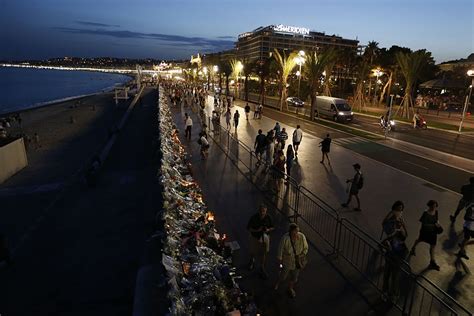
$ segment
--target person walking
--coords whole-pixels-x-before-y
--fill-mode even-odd
[[[288,138],[288,135],[285,128],[282,128],[281,132],[279,133],[278,140],[281,144],[282,149],[284,150],[286,142]]]
[[[234,114],[234,118],[233,116],[234,122],[235,132],[237,132],[237,130],[239,122],[240,115],[237,109]]]
[[[199,139],[198,144],[200,144],[201,148],[200,149],[201,157],[203,160],[207,158],[208,152],[208,151],[210,147],[207,137],[207,135],[206,133],[202,131],[199,135]]]
[[[280,283],[289,278],[288,293],[293,299],[297,296],[294,287],[298,280],[299,273],[306,266],[308,250],[308,244],[305,235],[299,231],[298,225],[291,222],[288,233],[284,234],[280,241],[277,253],[277,258],[280,270],[277,282],[274,287],[275,291],[279,289]]]
[[[420,242],[424,242],[430,245],[430,261],[429,268],[439,271],[440,268],[435,259],[435,248],[437,241],[437,235],[443,231],[439,223],[438,218],[438,204],[435,200],[431,200],[427,202],[428,209],[424,211],[420,219],[421,225],[419,236],[416,240],[410,252],[410,256],[416,256],[416,247]]]
[[[275,148],[274,138],[273,135],[273,131],[271,131],[267,133],[266,140],[266,164],[268,168],[273,164],[273,160]]]
[[[258,111],[258,118],[261,119],[263,114],[263,105],[261,104],[259,104]]]
[[[263,133],[261,129],[258,130],[258,134],[256,137],[254,145],[254,148],[257,159],[257,164],[259,165],[261,161],[262,157],[263,154],[266,148],[267,143],[267,139],[265,135]]]
[[[279,192],[285,176],[285,169],[286,159],[283,150],[279,150],[276,154],[276,156],[273,162],[273,174],[275,182],[274,185],[276,193],[277,192]]]
[[[460,193],[462,194],[462,198],[459,200],[458,205],[456,209],[454,214],[450,216],[451,223],[455,224],[456,218],[463,209],[472,202],[474,201],[474,176],[469,178],[469,184],[463,185],[461,188]]]
[[[327,134],[325,138],[320,143],[321,150],[322,154],[322,161],[321,159],[320,163],[324,164],[325,157],[327,159],[329,166],[331,165],[330,160],[328,155],[330,151],[331,140],[330,135],[331,134]]]
[[[293,165],[294,159],[294,153],[292,145],[288,145],[287,151],[286,154],[286,168],[287,180],[285,184],[288,185],[289,183],[289,179],[291,176],[291,169]]]
[[[251,107],[247,104],[249,103],[247,103],[244,109],[247,122],[249,120],[250,108]]]
[[[383,298],[385,301],[389,297],[392,301],[396,301],[398,299],[400,292],[400,277],[401,267],[408,254],[408,249],[405,243],[408,233],[402,218],[403,206],[403,202],[397,200],[392,207],[392,210],[386,218],[384,219],[383,226],[389,222],[393,222],[393,229],[382,242],[386,250],[385,255],[385,263],[383,275],[383,282],[382,289],[384,293]]]
[[[255,103],[254,108],[254,113],[253,118],[255,119],[259,118],[259,104]]]
[[[278,139],[281,129],[281,127],[279,123],[280,122],[276,122],[276,123],[273,129],[275,134],[276,139]]]
[[[357,202],[357,207],[353,209],[356,211],[361,211],[360,204],[360,200],[358,196],[359,190],[362,189],[364,181],[362,173],[360,164],[356,163],[353,167],[355,171],[354,177],[352,179],[348,179],[347,178],[346,183],[351,183],[349,193],[348,199],[346,203],[340,204],[344,207],[347,207],[350,203],[352,199],[353,195],[355,197]]]
[[[269,251],[270,239],[269,233],[275,229],[271,218],[267,211],[267,207],[265,204],[261,204],[258,212],[251,217],[247,225],[247,229],[250,233],[249,247],[250,259],[248,266],[249,270],[253,270],[255,263],[255,259],[260,260],[260,271],[259,271],[261,278],[266,279],[268,278],[265,266],[267,255]]]
[[[294,130],[292,139],[296,160],[298,156],[298,150],[301,143],[303,137],[303,133],[300,127],[300,125],[297,125],[297,128]]]
[[[231,119],[232,115],[230,109],[228,108],[225,114],[226,126],[228,130],[230,129],[231,125]]]
[[[469,242],[470,238],[474,238],[474,202],[471,202],[470,204],[466,206],[466,213],[465,213],[463,229],[464,235],[463,241],[459,244],[460,248],[459,252],[457,254],[458,257],[463,258],[469,260],[469,258],[466,253],[465,248]]]
[[[186,137],[189,141],[191,138],[191,131],[193,124],[193,122],[190,116],[186,113],[185,114],[185,139]]]

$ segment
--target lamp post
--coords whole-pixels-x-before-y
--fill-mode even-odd
[[[461,133],[462,129],[463,121],[464,123],[465,116],[470,99],[472,94],[472,90],[474,85],[474,70],[470,70],[466,72],[468,76],[471,77],[471,84],[469,88],[469,92],[466,96],[466,98],[464,106],[461,120],[458,132]]]
[[[376,77],[376,81],[375,90],[374,94],[373,103],[375,103],[377,99],[378,86],[380,83],[379,77],[384,73],[378,68],[374,70],[374,73]]]
[[[219,70],[217,65],[215,65],[212,67],[213,73],[213,87],[216,87],[215,86],[215,77],[218,71]],[[214,92],[215,90],[215,88],[214,88]]]
[[[299,99],[300,97],[300,89],[301,77],[302,73],[301,72],[302,68],[302,64],[304,64],[305,60],[304,58],[305,54],[306,53],[302,50],[300,50],[297,57],[296,58],[296,62],[299,66],[299,69],[296,74],[298,78],[298,93],[297,95]]]
[[[238,61],[237,66],[237,80],[236,85],[237,83],[237,89],[238,95],[235,97],[240,97],[240,74],[242,71],[244,67],[244,66],[241,61]]]

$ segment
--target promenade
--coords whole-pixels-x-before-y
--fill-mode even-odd
[[[439,202],[440,223],[445,229],[444,233],[438,237],[438,245],[436,251],[437,261],[442,271],[426,270],[429,260],[428,245],[420,244],[417,249],[417,256],[410,259],[410,264],[414,273],[424,275],[469,309],[474,311],[474,302],[469,298],[474,282],[469,274],[474,265],[472,260],[459,262],[455,254],[458,250],[458,243],[462,237],[462,219],[458,220],[454,226],[450,225],[449,216],[455,208],[460,197],[455,191],[462,184],[468,181],[468,172],[447,188],[397,167],[396,162],[392,165],[375,160],[372,155],[383,155],[389,148],[366,142],[361,143],[346,134],[329,131],[323,127],[291,117],[280,115],[280,125],[286,128],[290,138],[297,123],[302,125],[304,136],[299,152],[299,158],[292,175],[305,187],[337,210],[340,214],[378,240],[381,233],[381,223],[395,200],[402,200],[405,204],[404,218],[408,231],[407,246],[411,247],[417,237],[420,226],[419,220],[428,200],[435,199]],[[276,121],[266,116],[275,114],[266,109],[265,116],[260,120],[251,119],[247,122],[244,115],[243,102],[237,101],[232,109],[232,114],[238,109],[242,117],[235,137],[252,149],[258,129],[262,129],[265,133],[274,127]],[[362,212],[355,212],[350,208],[343,208],[339,205],[347,199],[345,180],[353,176],[352,163],[360,163],[365,180],[364,187],[359,195],[362,203]],[[320,164],[321,154],[318,145],[328,131],[334,139],[330,154],[331,166]],[[456,169],[448,169],[447,173],[435,175],[452,181],[450,172],[457,172]],[[205,112],[209,115],[213,106],[209,101]],[[428,177],[430,170],[424,171]],[[472,253],[472,249],[468,249],[468,253]],[[223,117],[221,123],[225,126]]]
[[[184,132],[184,111],[191,115],[194,122],[191,141],[185,140],[184,133],[180,133],[180,139],[185,146],[192,166],[193,176],[200,186],[209,209],[215,213],[218,230],[227,234],[227,240],[239,242],[240,250],[236,251],[234,264],[238,268],[238,272],[243,278],[239,283],[244,290],[254,296],[262,315],[359,315],[376,314],[377,306],[373,306],[377,299],[370,301],[355,289],[333,265],[330,261],[326,260],[318,245],[310,244],[309,257],[309,263],[307,267],[301,274],[296,288],[297,294],[296,300],[289,298],[284,285],[277,292],[273,288],[278,275],[278,268],[276,258],[276,250],[280,238],[287,231],[289,222],[286,216],[275,209],[272,204],[238,169],[220,147],[212,141],[208,159],[202,160],[199,153],[198,136],[200,129],[199,118],[188,108],[184,109],[174,108],[173,112],[175,121],[179,130]],[[267,262],[268,280],[259,279],[257,266],[254,271],[247,271],[249,234],[246,228],[249,218],[256,213],[261,202],[266,203],[269,207],[269,213],[273,219],[276,230],[271,233],[270,251]]]

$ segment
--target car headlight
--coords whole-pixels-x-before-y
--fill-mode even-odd
[[[395,125],[395,121],[394,120],[390,120],[390,123],[392,126]]]
[[[351,115],[355,114],[351,111],[350,114]]]
[[[339,115],[343,116],[344,114],[344,112],[338,112],[338,116]]]

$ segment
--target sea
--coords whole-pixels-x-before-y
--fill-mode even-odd
[[[107,90],[112,90],[115,85],[122,84],[131,80],[130,76],[120,74],[85,71],[60,70],[8,67],[0,67],[0,115],[46,105],[79,97],[93,94]]]

